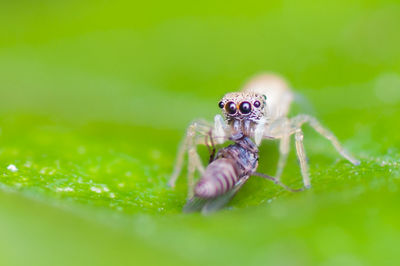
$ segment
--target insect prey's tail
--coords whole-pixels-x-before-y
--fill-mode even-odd
[[[195,188],[195,195],[202,198],[210,198],[215,197],[221,195],[225,193],[233,187],[239,178],[237,170],[235,164],[231,159],[221,158],[214,161],[208,165],[203,176],[197,184]]]
[[[245,176],[240,179],[236,183],[232,189],[228,191],[224,194],[220,196],[212,198],[202,198],[195,196],[188,201],[183,208],[183,212],[188,213],[196,212],[197,211],[201,211],[202,214],[207,215],[215,212],[223,208],[235,195],[238,191],[246,182],[250,176]]]

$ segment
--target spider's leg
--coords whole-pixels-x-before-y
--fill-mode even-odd
[[[311,183],[310,181],[308,165],[303,142],[304,136],[302,130],[298,128],[295,133],[295,139],[297,156],[299,161],[304,185],[307,189],[311,187]]]
[[[308,167],[303,142],[304,137],[301,128],[302,124],[309,123],[311,127],[321,135],[330,141],[335,148],[342,156],[353,164],[357,166],[360,162],[352,156],[343,148],[334,134],[329,130],[323,127],[314,117],[307,115],[298,115],[290,120],[291,128],[291,133],[295,135],[297,156],[299,160],[302,175],[304,184],[306,187],[310,187],[310,181]]]
[[[286,164],[290,148],[290,124],[287,118],[281,120],[281,134],[279,146],[279,159],[277,168],[275,176],[279,181],[283,172],[283,170]]]
[[[188,152],[189,156],[189,161],[196,160],[196,155],[199,162],[200,160],[198,157],[196,146],[196,133],[202,134],[213,128],[207,122],[200,120],[199,121],[195,121],[191,123],[187,130],[183,141],[179,147],[173,172],[168,183],[171,187],[175,186],[176,181],[180,174],[183,166],[185,153]],[[200,162],[200,169],[204,169]],[[203,142],[204,144],[204,139]]]
[[[188,198],[189,198],[193,197],[193,193],[195,184],[194,175],[196,169],[203,175],[205,169],[202,163],[198,153],[197,150],[196,133],[196,129],[199,129],[194,127],[193,127],[190,133],[192,136],[189,143],[188,148],[188,173],[187,177],[188,183]],[[202,144],[206,144],[208,143],[204,143]],[[202,140],[205,141],[205,139]]]
[[[202,175],[205,170],[199,155],[197,151],[197,145],[201,144],[202,145],[215,145],[212,143],[217,142],[221,143],[226,141],[226,125],[219,120],[220,116],[216,116],[215,121],[216,121],[214,126],[210,123],[203,120],[198,120],[192,123],[188,128],[183,142],[180,147],[178,151],[176,162],[173,173],[169,181],[170,186],[174,187],[177,179],[181,173],[184,161],[184,157],[186,152],[188,153],[188,195],[190,198],[193,194],[193,189],[195,184],[194,179],[194,174],[197,169]],[[214,131],[220,134],[214,134]],[[206,138],[207,135],[210,139]]]
[[[277,168],[275,178],[279,180],[282,174],[287,161],[288,156],[290,148],[290,137],[293,132],[291,132],[291,127],[290,120],[285,117],[281,117],[281,118],[274,120],[271,124],[267,123],[263,123],[263,128],[256,128],[255,133],[255,139],[260,138],[257,134],[262,134],[262,139],[279,139],[279,159]]]
[[[268,175],[262,173],[256,172],[255,172],[251,175],[261,177],[269,180],[282,187],[286,190],[292,192],[299,192],[304,191],[305,188],[293,189],[289,187],[284,184],[278,179]]]
[[[276,180],[280,183],[280,177],[282,173],[286,163],[289,151],[290,145],[290,135],[295,134],[297,156],[299,160],[304,184],[307,189],[310,185],[310,180],[308,172],[308,166],[305,153],[303,142],[303,134],[300,127],[294,127],[293,128],[292,121],[287,118],[283,117],[276,120],[270,125],[266,125],[264,138],[271,138],[280,140],[280,145],[279,149],[280,153],[276,175]],[[297,130],[292,130],[294,128]]]
[[[177,153],[176,160],[173,172],[168,182],[168,185],[174,188],[178,177],[180,174],[181,173],[184,161],[184,156],[187,149],[187,147],[188,137],[186,136],[184,140],[180,145]]]
[[[278,164],[275,176],[279,181],[280,179],[286,164],[290,148],[290,139],[289,135],[284,135],[280,141],[279,152],[280,153],[279,158]]]
[[[309,123],[311,127],[321,135],[330,141],[334,147],[341,155],[342,156],[353,164],[355,165],[359,165],[360,161],[355,158],[346,151],[342,146],[336,137],[332,132],[321,125],[316,118],[313,117],[308,115],[299,115],[291,119],[291,123],[293,131],[295,131],[302,126],[301,125],[305,123]]]
[[[189,198],[193,197],[193,193],[195,184],[194,174],[196,169],[202,174],[203,174],[205,170],[200,159],[196,149],[194,145],[192,149],[191,147],[188,152],[188,173],[187,177],[188,183],[188,198]]]

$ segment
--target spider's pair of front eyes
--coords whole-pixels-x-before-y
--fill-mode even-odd
[[[251,112],[252,108],[252,104],[246,101],[240,103],[239,107],[233,102],[227,102],[225,105],[222,101],[218,103],[220,108],[225,108],[226,112],[227,112],[232,115],[236,113],[239,108],[240,113],[243,114],[248,114]],[[254,103],[254,107],[258,108],[261,105],[259,101],[255,101]]]

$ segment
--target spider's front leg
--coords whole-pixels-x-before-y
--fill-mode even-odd
[[[186,131],[184,139],[180,146],[177,154],[176,161],[173,173],[168,183],[171,187],[175,186],[176,181],[182,170],[184,159],[186,152],[188,153],[188,159],[189,163],[188,168],[188,179],[194,172],[197,167],[200,172],[204,172],[204,168],[197,153],[196,140],[198,134],[201,135],[206,136],[208,131],[212,130],[212,126],[207,121],[201,120],[196,120],[190,124]],[[188,180],[190,184],[192,180]]]
[[[188,153],[188,173],[187,177],[188,181],[188,196],[191,197],[193,192],[194,185],[194,174],[197,169],[201,174],[204,172],[204,168],[197,150],[197,145],[201,144],[209,146],[215,143],[223,143],[227,138],[227,126],[221,116],[216,115],[214,125],[204,120],[197,120],[191,123],[186,132],[185,138],[179,148],[173,173],[168,183],[172,187],[174,187],[177,179],[181,173],[186,152]]]

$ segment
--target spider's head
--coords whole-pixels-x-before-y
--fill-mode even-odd
[[[266,97],[267,96],[251,92],[237,92],[233,93],[229,93],[224,96],[219,103],[219,107],[221,108],[226,121],[232,127],[235,134],[238,134],[250,136],[254,129],[254,125],[258,124],[259,121],[265,117],[266,103]]]

